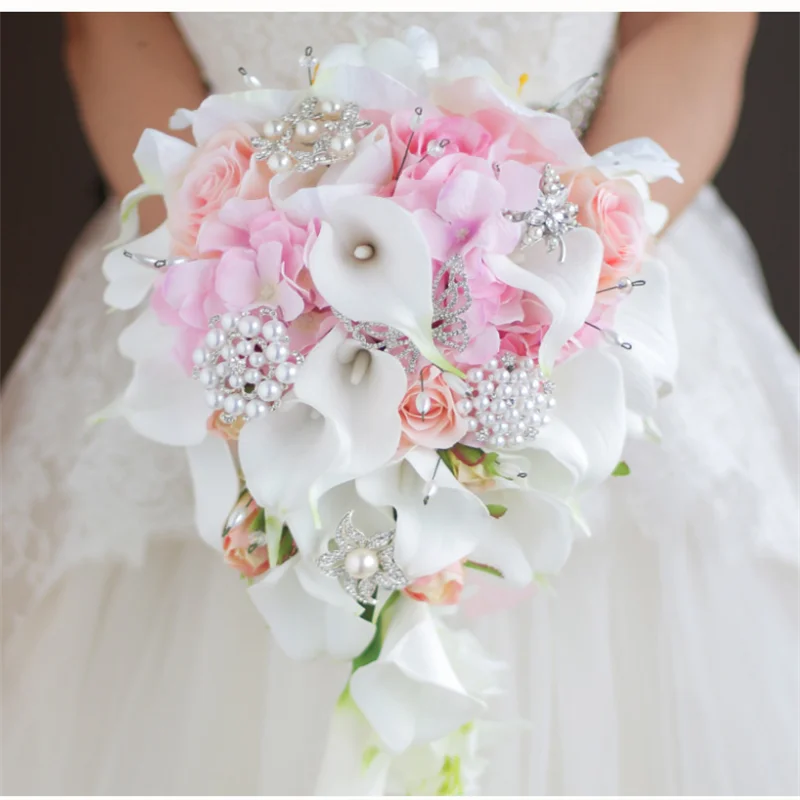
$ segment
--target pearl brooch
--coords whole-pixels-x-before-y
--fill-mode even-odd
[[[368,536],[353,525],[354,511],[350,510],[340,522],[332,539],[328,542],[328,551],[317,559],[317,565],[324,575],[338,579],[345,590],[363,605],[376,605],[375,595],[378,588],[390,590],[403,589],[408,583],[408,579],[394,561],[394,531],[387,531]]]
[[[555,407],[555,399],[551,397],[555,387],[551,380],[546,380],[531,358],[506,353],[500,359],[494,358],[482,367],[470,369],[467,374],[468,387],[464,397],[456,403],[457,412],[467,418],[468,428],[478,442],[496,450],[521,448],[534,440],[549,419],[540,409]]]
[[[265,306],[236,315],[228,313],[211,318],[203,344],[194,351],[192,358],[194,366],[193,375],[205,388],[207,404],[214,411],[222,411],[221,421],[229,425],[239,418],[251,421],[278,407],[283,396],[293,385],[303,360],[302,354],[289,350],[288,328],[276,315],[274,310]]]
[[[265,161],[272,172],[279,173],[292,171],[305,172],[353,157],[356,145],[354,133],[372,126],[371,121],[359,119],[359,107],[354,103],[329,100],[320,101],[317,97],[306,97],[299,105],[297,109],[277,119],[267,121],[263,129],[264,135],[251,138],[256,160]]]

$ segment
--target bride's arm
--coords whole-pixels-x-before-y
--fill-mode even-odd
[[[619,53],[608,79],[604,96],[585,141],[588,152],[593,153],[629,138],[648,136],[664,147],[669,154],[680,162],[685,183],[681,185],[664,179],[653,187],[653,197],[669,206],[673,218],[689,203],[720,166],[734,135],[741,105],[744,73],[757,23],[757,14],[749,13],[629,13],[620,15]]]
[[[120,198],[141,182],[132,158],[140,134],[147,127],[165,130],[171,114],[179,107],[195,108],[206,95],[199,71],[168,13],[70,13],[65,14],[64,59],[85,133],[100,168],[112,193]],[[143,230],[152,227],[164,216],[158,197],[144,202],[140,210]]]

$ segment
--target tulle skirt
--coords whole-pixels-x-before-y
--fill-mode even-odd
[[[707,188],[664,238],[661,255],[670,267],[682,362],[677,387],[658,412],[662,444],[632,442],[625,453],[632,475],[612,479],[585,501],[593,537],[578,542],[562,574],[520,606],[495,616],[466,620],[492,653],[510,665],[493,716],[510,724],[492,752],[483,788],[486,794],[796,794],[800,791],[800,584],[798,580],[798,357],[771,313],[749,240],[713,191]],[[275,646],[234,572],[194,537],[183,455],[137,438],[118,420],[85,429],[84,419],[112,400],[129,376],[114,343],[124,315],[103,316],[99,247],[112,234],[110,211],[105,211],[75,248],[67,277],[7,382],[3,400],[4,519],[3,790],[23,794],[304,794],[312,793],[330,713],[347,676],[347,664],[290,662]],[[57,410],[43,381],[58,376]]]

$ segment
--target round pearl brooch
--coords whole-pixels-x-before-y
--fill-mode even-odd
[[[193,375],[202,385],[206,392],[207,403],[212,411],[220,411],[222,423],[230,424],[240,417],[246,421],[260,417],[279,406],[283,396],[293,385],[303,360],[302,354],[289,350],[288,329],[271,308],[265,306],[239,314],[225,314],[211,318],[208,331],[201,346],[194,351],[192,358],[194,366]]]
[[[554,384],[545,378],[533,359],[529,357],[518,357],[512,354],[505,354],[499,358],[494,358],[481,367],[471,369],[467,374],[467,390],[457,404],[457,412],[467,418],[467,427],[479,444],[494,450],[515,449],[524,447],[534,440],[543,426],[550,422],[547,411],[555,407]]]

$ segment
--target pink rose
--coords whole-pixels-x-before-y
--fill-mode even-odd
[[[255,161],[250,138],[257,132],[243,123],[220,132],[213,136],[195,152],[179,186],[167,191],[165,198],[168,215],[168,227],[174,243],[174,253],[190,257],[197,254],[196,244],[201,225],[208,218],[216,214],[231,197],[253,198],[266,197],[271,174],[263,163]]]
[[[578,220],[583,225],[596,231],[602,242],[604,250],[604,260],[600,276],[599,289],[607,288],[617,282],[620,278],[634,274],[639,270],[646,249],[648,234],[645,222],[643,201],[635,187],[625,179],[608,180],[598,171],[593,169],[580,172],[575,176],[570,191],[570,200],[579,206]]]
[[[249,492],[245,491],[232,511],[232,516],[238,512],[242,513],[242,519],[238,524],[223,531],[223,548],[226,563],[238,570],[243,577],[254,578],[266,572],[270,566],[267,548],[263,546],[254,547],[251,538],[251,534],[255,529],[257,518],[261,509],[252,498]]]
[[[456,403],[452,391],[440,372],[433,367],[427,366],[421,372],[425,394],[430,398],[431,407],[424,415],[417,409],[417,399],[421,391],[420,381],[416,381],[406,392],[399,408],[403,435],[402,446],[419,445],[432,449],[448,448],[463,438],[467,431],[466,419],[456,411]]]
[[[432,575],[419,578],[414,581],[404,589],[404,593],[412,599],[434,605],[456,605],[460,599],[464,583],[464,568],[461,562],[457,562]]]

